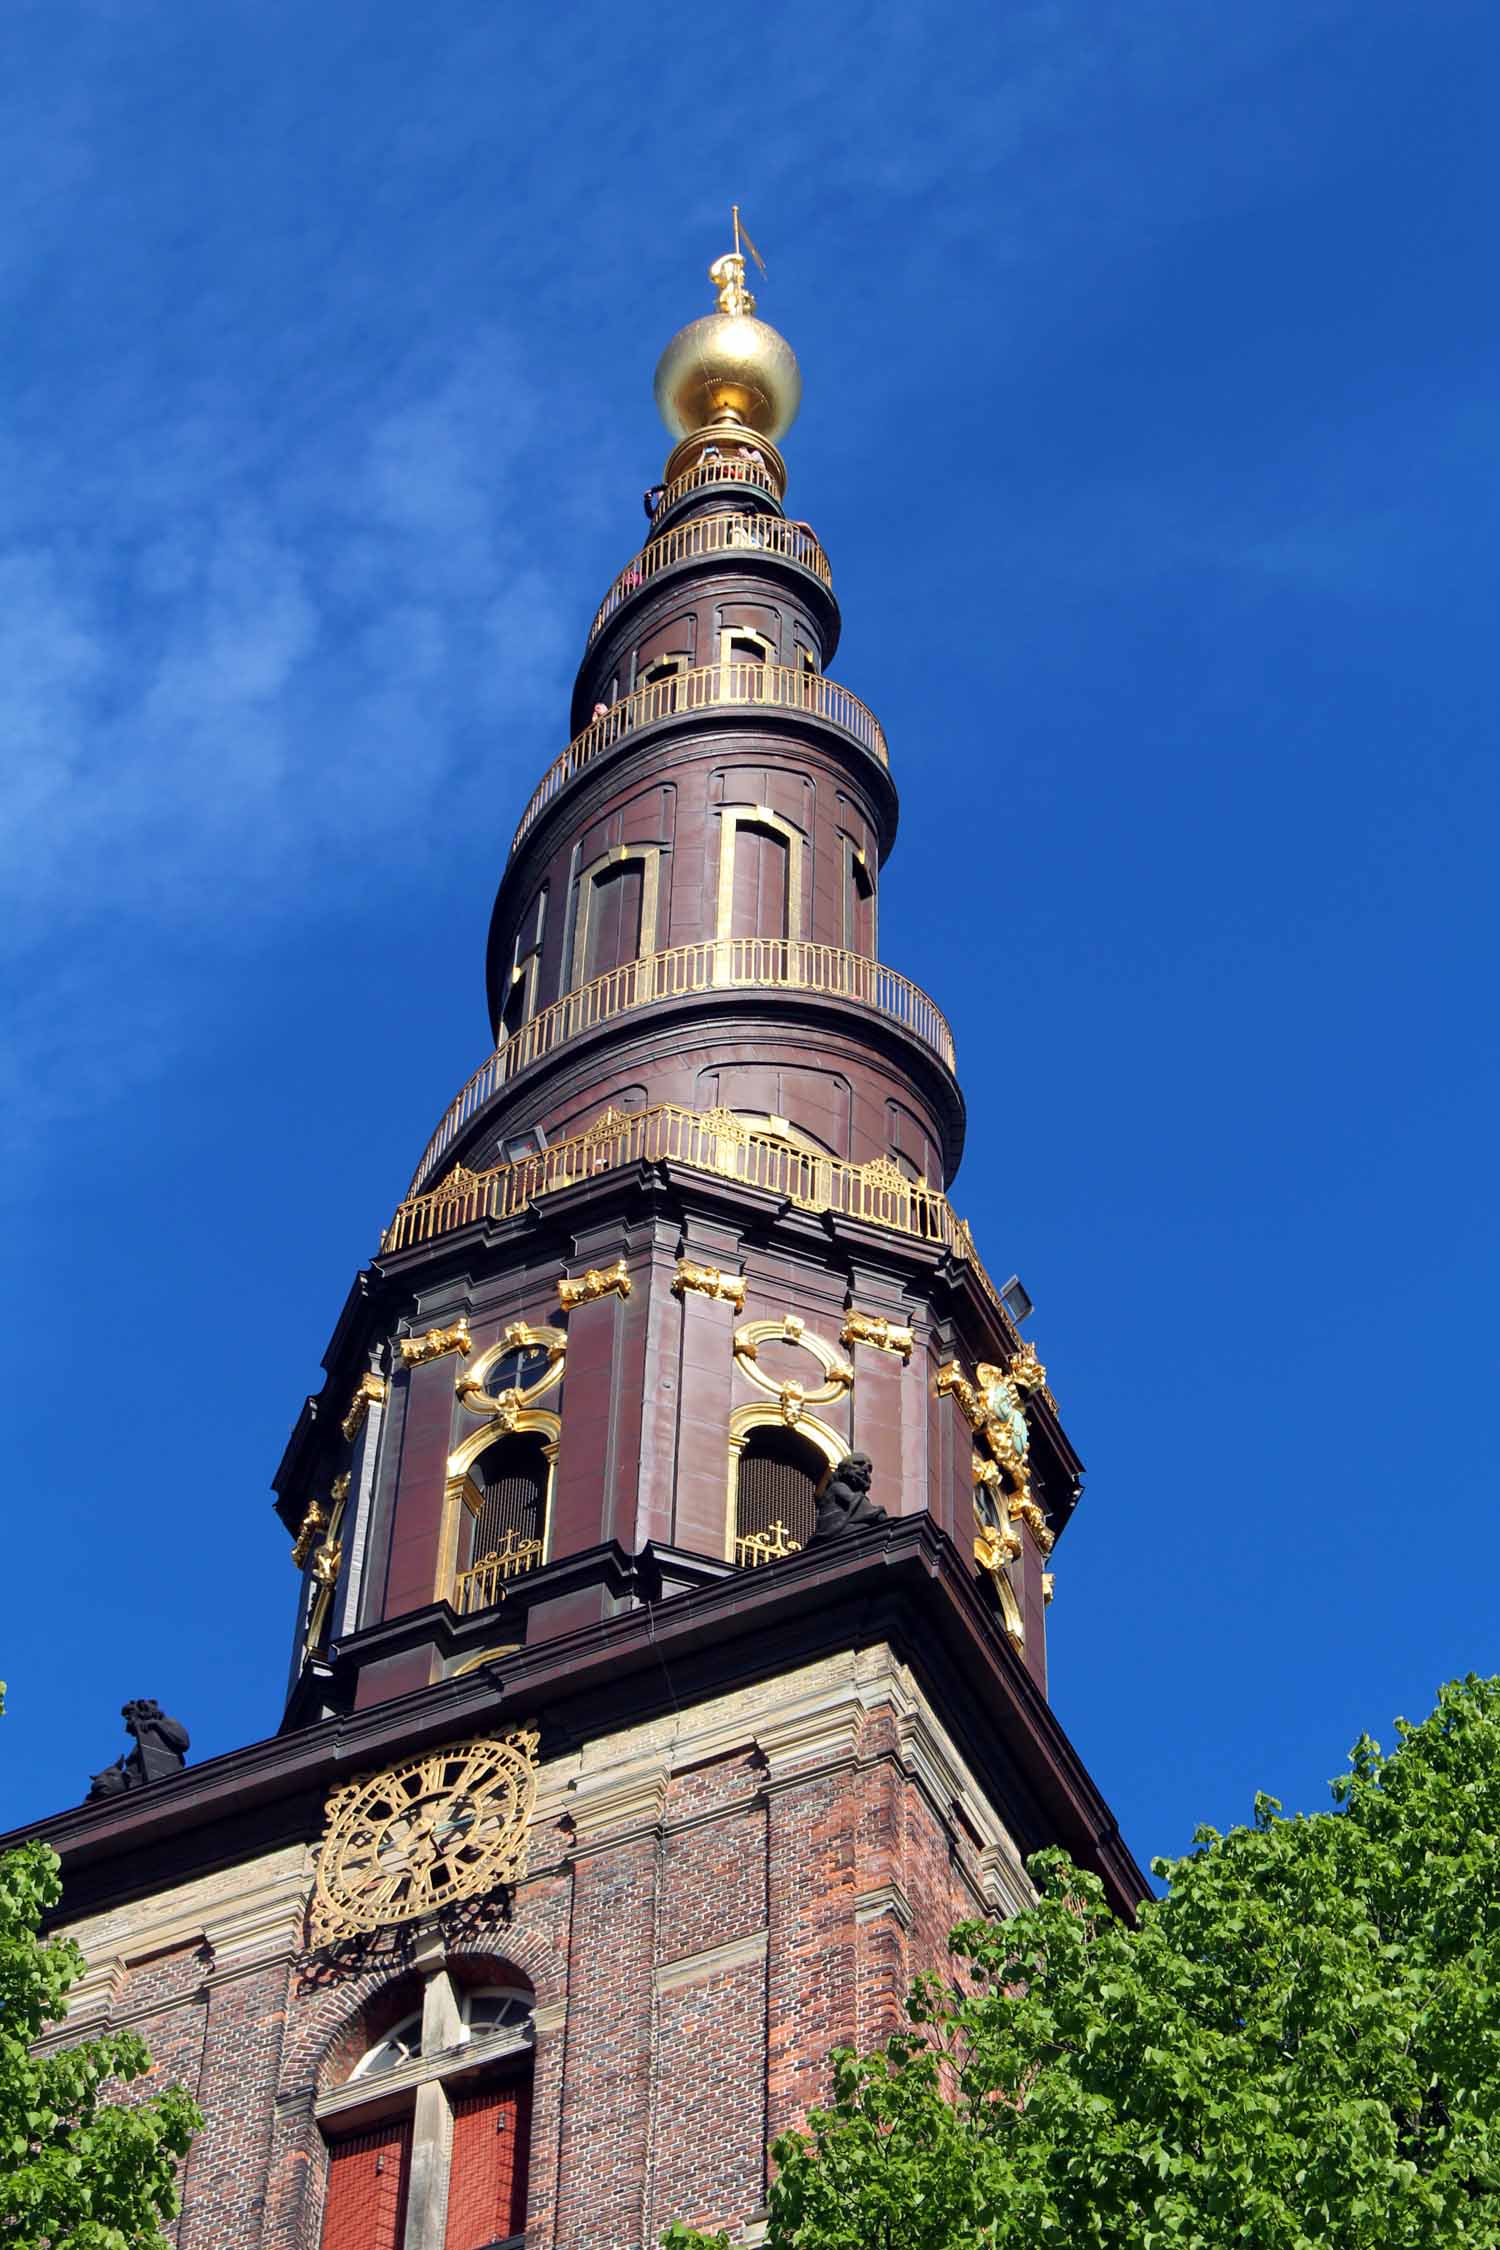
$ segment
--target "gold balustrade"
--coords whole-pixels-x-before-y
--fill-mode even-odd
[[[525,1157],[478,1173],[457,1165],[435,1188],[403,1200],[382,1240],[386,1254],[428,1242],[481,1220],[499,1221],[524,1212],[538,1198],[611,1170],[645,1163],[672,1162],[778,1194],[801,1208],[838,1213],[905,1236],[941,1245],[971,1267],[983,1293],[1002,1320],[1009,1319],[973,1243],[972,1233],[942,1192],[907,1178],[888,1156],[861,1165],[811,1151],[750,1127],[726,1109],[698,1112],[665,1102],[627,1113],[609,1110],[589,1128]]]
[[[741,1568],[756,1568],[802,1550],[802,1543],[790,1537],[789,1527],[778,1519],[762,1532],[746,1534],[735,1539],[735,1561]]]
[[[679,500],[691,492],[727,482],[754,485],[779,501],[783,495],[775,479],[766,467],[733,457],[720,457],[709,461],[703,460],[666,485],[654,512],[653,520],[665,513]]]
[[[579,733],[542,777],[523,814],[510,847],[513,854],[545,808],[580,770],[631,733],[664,718],[728,706],[774,706],[798,711],[837,724],[888,768],[888,747],[877,719],[857,697],[822,674],[758,662],[737,661],[717,663],[676,673],[641,686],[608,708]]]
[[[917,1036],[937,1052],[951,1071],[955,1066],[954,1041],[945,1017],[921,987],[874,960],[835,948],[787,939],[710,939],[631,960],[578,987],[532,1017],[477,1069],[455,1098],[425,1150],[407,1193],[412,1195],[425,1183],[459,1132],[500,1087],[557,1048],[615,1018],[650,1003],[717,989],[786,989],[824,994],[868,1007]]]
[[[588,637],[589,645],[625,600],[660,572],[686,561],[717,554],[767,553],[791,560],[810,571],[831,591],[831,572],[827,557],[812,534],[803,526],[769,514],[726,513],[695,517],[651,542],[618,574],[595,615]]]
[[[506,1533],[498,1548],[456,1576],[453,1606],[460,1615],[470,1615],[493,1606],[501,1599],[505,1583],[537,1567],[543,1558],[543,1542],[534,1538],[518,1538],[513,1528]]]

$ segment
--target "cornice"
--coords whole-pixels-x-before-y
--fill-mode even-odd
[[[966,1140],[967,1110],[959,1077],[921,1036],[858,1000],[790,985],[758,987],[728,984],[652,1001],[583,1031],[519,1071],[474,1110],[444,1151],[444,1162],[469,1162],[482,1142],[515,1119],[545,1113],[564,1101],[572,1086],[583,1092],[596,1077],[600,1057],[624,1071],[638,1058],[642,1068],[658,1057],[664,1039],[680,1040],[695,1030],[719,1042],[746,1034],[786,1043],[817,1031],[856,1047],[858,1063],[896,1076],[929,1106],[941,1143],[945,1179],[951,1181],[961,1165]]]
[[[62,1857],[69,1918],[157,1888],[170,1868],[174,1881],[318,1832],[329,1787],[401,1756],[524,1719],[540,1727],[546,1756],[575,1742],[767,1677],[839,1648],[887,1642],[910,1668],[1023,1851],[1055,1839],[1100,1874],[1117,1909],[1128,1914],[1148,1890],[1112,1816],[1037,1687],[985,1609],[962,1561],[925,1512],[819,1545],[755,1573],[740,1573],[523,1649],[500,1662],[378,1705],[247,1746],[136,1793],[59,1813],[36,1829]]]

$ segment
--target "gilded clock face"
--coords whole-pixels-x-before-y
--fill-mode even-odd
[[[537,1735],[526,1731],[501,1739],[482,1739],[433,1752],[342,1788],[331,1796],[315,1882],[311,1920],[314,1944],[418,1918],[516,1879],[523,1870],[528,1826],[535,1798]]]

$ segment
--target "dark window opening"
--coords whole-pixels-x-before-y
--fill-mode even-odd
[[[542,1438],[532,1433],[518,1433],[501,1438],[474,1462],[470,1475],[481,1496],[474,1518],[472,1553],[476,1565],[502,1548],[508,1534],[513,1533],[516,1548],[526,1541],[544,1542],[548,1467]],[[492,1396],[499,1370],[490,1377]]]
[[[850,848],[846,914],[846,943],[850,951],[872,958],[875,950],[875,890],[873,876],[863,853]]]
[[[811,1537],[816,1513],[815,1492],[827,1463],[812,1442],[780,1426],[763,1426],[751,1431],[740,1457],[736,1488],[735,1541],[766,1535],[773,1546],[805,1547]]]

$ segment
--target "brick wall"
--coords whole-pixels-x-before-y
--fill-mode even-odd
[[[910,1674],[883,1649],[846,1654],[589,1744],[543,1767],[527,1880],[452,1931],[396,1930],[349,1964],[301,1953],[301,1923],[312,1859],[305,1847],[273,1854],[74,1926],[90,1963],[80,2023],[136,2022],[157,2055],[157,2082],[180,2077],[208,2118],[187,2165],[179,2250],[318,2250],[333,2143],[391,2121],[349,2106],[349,2076],[365,2046],[420,2000],[423,1975],[445,1962],[456,1984],[525,1984],[536,1996],[527,2234],[529,2250],[645,2250],[674,2214],[729,2226],[742,2240],[765,2196],[768,2141],[827,2093],[827,2051],[837,2043],[873,2044],[894,2027],[910,1972],[943,1963],[949,1924],[1002,1898],[997,1866],[1015,1894],[1014,1850]],[[450,2243],[465,2244],[493,2180],[450,2203]],[[336,2183],[330,2225],[345,2229],[343,2187]],[[394,2220],[363,2215],[361,2241]]]

